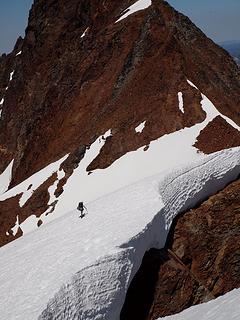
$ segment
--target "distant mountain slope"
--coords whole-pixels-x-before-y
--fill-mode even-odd
[[[235,59],[238,64],[240,63],[240,41],[236,41],[238,40],[234,41],[228,41],[220,43],[220,45],[232,55]]]

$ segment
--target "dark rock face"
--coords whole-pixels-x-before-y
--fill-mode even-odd
[[[127,152],[137,149],[164,135],[201,122],[205,119],[205,113],[200,106],[201,94],[186,83],[189,78],[209,98],[221,112],[240,124],[239,110],[240,106],[240,71],[229,55],[210,40],[184,16],[177,12],[163,0],[154,0],[149,8],[138,12],[119,22],[115,23],[122,12],[135,1],[63,0],[36,0],[31,10],[25,39],[18,41],[13,53],[0,59],[0,98],[5,97],[0,124],[0,173],[4,170],[10,161],[14,158],[14,163],[11,187],[16,185],[47,165],[69,153],[71,159],[75,158],[79,148],[88,146],[99,136],[111,128],[114,134],[107,141],[99,156],[90,165],[88,170],[107,167]],[[22,209],[11,205],[5,206],[2,202],[0,212],[0,234],[5,240],[6,226],[6,216],[8,226],[13,227],[16,220],[17,213],[25,217],[35,214],[34,206],[26,204],[28,209],[22,213]],[[62,166],[67,169],[65,178],[60,181],[58,189],[58,196],[76,164],[72,160]],[[35,200],[42,209],[46,208],[46,197],[42,196],[42,185],[41,191],[37,192]],[[142,135],[136,135],[134,128],[144,120],[148,121]],[[185,114],[179,110],[178,91],[183,93]],[[11,83],[8,78],[13,70],[15,71]],[[220,148],[227,148],[228,144],[222,143]],[[201,144],[201,150],[205,151],[205,144]],[[15,56],[20,49],[23,54]]]
[[[141,267],[130,286],[121,315],[122,320],[132,319],[139,309],[138,319],[156,319],[160,317],[177,313],[193,305],[210,300],[240,286],[240,249],[239,245],[240,235],[240,179],[228,186],[223,190],[210,198],[197,208],[193,209],[177,218],[168,238],[165,248],[161,250],[152,249],[145,254]]]

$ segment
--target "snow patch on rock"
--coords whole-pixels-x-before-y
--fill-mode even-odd
[[[232,120],[226,116],[220,113],[211,101],[205,95],[201,93],[202,98],[202,102],[201,102],[203,110],[207,113],[209,122],[213,120],[215,117],[220,116],[234,128],[240,131],[240,127]],[[188,84],[190,85],[199,91],[201,91],[189,80],[187,80]]]
[[[57,174],[57,178],[53,185],[49,187],[48,192],[49,192],[50,198],[48,204],[49,205],[50,205],[56,201],[55,191],[56,191],[59,181],[65,177],[65,173],[64,170],[58,170]]]
[[[0,176],[0,200],[2,194],[7,191],[12,179],[12,170],[14,162],[14,160],[12,160]]]
[[[19,204],[21,208],[30,198],[36,189],[50,177],[54,173],[58,171],[61,164],[67,159],[68,155],[66,155],[59,160],[49,165],[33,175],[29,178],[23,181],[23,182],[7,191],[7,192],[1,194],[0,197],[0,201],[4,201],[5,200],[13,197],[19,194],[23,193],[19,201]],[[7,181],[7,185],[9,185],[10,175],[11,169],[12,171],[13,161],[5,171],[0,177],[1,178],[3,174],[5,178],[8,182]],[[3,189],[6,190],[6,188]]]
[[[183,96],[182,92],[178,92],[178,98],[179,104],[179,108],[182,113],[184,113],[184,107]]]
[[[129,7],[124,11],[122,16],[114,23],[116,23],[126,18],[130,15],[138,11],[143,10],[151,6],[152,2],[151,0],[139,0]]]
[[[14,73],[16,72],[14,71],[12,71],[9,76],[9,81],[8,85],[5,89],[5,91],[7,91],[9,87],[9,83],[12,81]],[[0,119],[2,114],[2,108],[5,100],[4,96],[6,96],[4,95],[1,100],[0,103]],[[4,93],[6,94],[6,92]]]
[[[89,28],[90,27],[87,27],[81,36],[81,38],[85,37],[86,34]]]
[[[199,91],[199,88],[198,90],[197,86],[194,85],[191,81],[187,79],[188,84],[193,87]]]
[[[145,127],[146,121],[143,122],[136,127],[135,130],[136,133],[142,133],[142,131],[143,131]]]
[[[10,74],[9,82],[11,82],[13,78],[13,76],[15,72],[16,71],[12,71]]]
[[[184,107],[183,100],[183,96],[182,92],[178,92],[178,100],[179,106],[178,104],[179,109],[183,114],[184,112]]]

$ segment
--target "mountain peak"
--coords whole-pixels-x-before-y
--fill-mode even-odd
[[[147,306],[150,319],[181,310],[185,307],[216,296],[232,289],[239,281],[237,277],[239,263],[231,231],[225,223],[223,212],[226,208],[235,233],[238,227],[235,214],[240,199],[230,199],[238,192],[239,180],[199,208],[199,204],[239,177],[240,115],[240,71],[230,55],[208,38],[187,17],[173,9],[165,0],[116,0],[35,0],[30,12],[25,38],[18,40],[12,54],[0,56],[0,244],[1,248],[0,275],[4,310],[0,312],[7,319],[16,315],[22,319],[118,319],[131,279],[134,289],[122,310],[131,320],[138,287],[133,277],[140,265],[144,253],[151,247],[163,249],[173,220],[178,215],[183,215],[174,237],[170,238],[163,256],[154,251],[150,261],[157,259],[160,264],[154,271],[157,279],[170,279],[176,272],[180,278],[169,281],[158,291],[156,280]],[[221,263],[229,260],[229,251],[232,255],[230,272],[223,276],[219,273]],[[159,313],[158,307],[174,300],[174,304]],[[206,251],[209,244],[201,240],[207,234],[212,248]],[[8,307],[10,295],[14,300],[14,308]],[[219,242],[213,241],[217,233]],[[220,219],[215,219],[217,209]],[[212,272],[213,264],[218,271]],[[82,215],[81,207],[87,211]],[[175,288],[182,282],[180,290]]]
[[[166,1],[151,0],[129,1],[103,1],[89,0],[53,1],[39,0],[34,2],[30,14],[25,39],[19,40],[13,52],[0,61],[0,96],[2,112],[0,126],[0,171],[5,172],[13,160],[9,189],[12,189],[50,165],[69,155],[60,166],[65,176],[58,182],[57,198],[61,195],[68,180],[79,165],[96,139],[109,130],[113,133],[107,139],[99,153],[87,166],[86,171],[91,175],[94,170],[108,168],[127,153],[136,151],[143,147],[147,153],[152,142],[168,134],[179,132],[185,128],[192,128],[198,124],[202,125],[202,137],[209,133],[208,124],[213,118],[209,116],[208,108],[203,108],[204,102],[213,111],[213,115],[232,120],[236,125],[234,144],[227,142],[227,147],[238,145],[239,133],[236,127],[240,124],[239,113],[240,102],[239,93],[240,87],[239,70],[231,57],[203,34],[188,18],[174,10]],[[19,209],[18,195],[2,203],[3,217],[12,216],[2,226],[3,244],[15,238],[5,234],[16,224],[18,210],[25,212],[20,214],[22,222],[34,213],[38,217],[55,206],[49,208],[49,196],[48,189],[57,178],[47,176],[23,208]],[[209,140],[204,138],[199,145],[199,151],[208,150],[207,154],[225,148],[225,144],[216,138],[213,146]],[[141,133],[134,131],[143,121],[146,125]],[[225,120],[221,124],[222,130],[229,125]],[[196,141],[200,132],[193,139],[192,144]],[[217,136],[212,131],[210,136]]]

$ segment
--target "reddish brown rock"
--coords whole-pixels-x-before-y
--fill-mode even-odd
[[[19,224],[25,221],[29,216],[29,211],[37,217],[37,218],[48,209],[49,194],[48,189],[54,182],[56,179],[56,174],[53,174],[50,178],[45,181],[33,194],[29,200],[24,204],[22,208],[19,207],[19,200],[22,194],[16,196],[12,198],[8,199],[4,201],[0,201],[0,242],[1,246],[16,239],[22,235],[22,231],[19,227],[17,234],[14,236],[11,230],[15,225],[18,217]],[[38,222],[38,226],[40,226],[42,222]]]
[[[210,122],[200,133],[194,146],[206,154],[208,154],[219,151],[225,148],[229,148],[236,147],[240,145],[240,132],[229,124],[228,124],[222,117],[218,116]]]
[[[193,80],[212,100],[222,112],[233,116],[239,123],[239,71],[229,55],[204,36],[187,18],[175,11],[163,1],[154,1],[152,6],[118,23],[114,24],[121,11],[129,5],[132,1],[124,1],[120,3],[92,1],[48,2],[36,1],[31,11],[29,22],[22,48],[22,54],[6,98],[1,125],[0,143],[9,155],[15,159],[12,186],[68,152],[74,152],[79,145],[88,145],[97,136],[111,128],[117,133],[111,141],[111,154],[106,158],[104,151],[95,166],[106,166],[123,154],[146,144],[162,135],[202,121],[204,117],[199,101],[199,95],[186,85],[186,78]],[[178,107],[177,94],[179,90],[184,91],[184,99],[186,103],[186,114],[182,115]],[[147,119],[146,134],[134,136],[133,129],[143,119]],[[231,103],[224,98],[218,101],[219,92],[228,88],[227,93],[231,95]],[[87,26],[89,29],[85,37],[80,37]],[[1,162],[1,168],[6,167],[6,160]],[[201,75],[192,77],[192,73]],[[208,85],[204,86],[207,78]],[[125,139],[126,134],[131,137]]]
[[[239,244],[240,238],[240,179],[228,186],[222,191],[210,198],[197,208],[193,209],[177,218],[171,231],[165,248],[161,250],[152,249],[146,253],[140,269],[131,283],[121,315],[121,320],[133,319],[136,314],[138,319],[152,320],[162,316],[171,315],[191,306],[217,297],[235,288],[240,288],[240,248]]]

